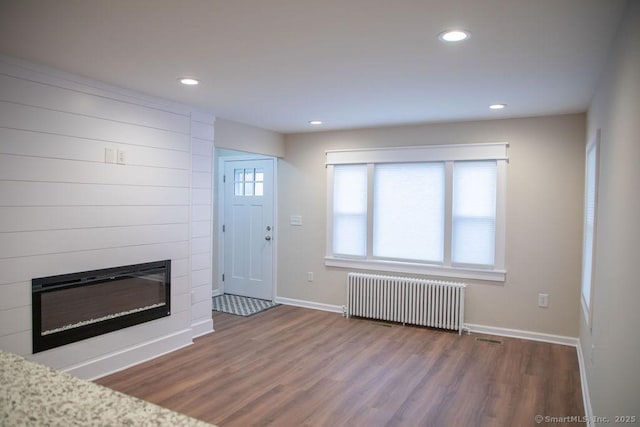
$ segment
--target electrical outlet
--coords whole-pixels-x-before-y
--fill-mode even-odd
[[[549,305],[549,294],[541,293],[539,293],[538,296],[538,306],[542,308],[547,308]]]
[[[308,272],[307,275],[307,281],[309,282],[313,282],[314,278],[314,273],[312,272]]]

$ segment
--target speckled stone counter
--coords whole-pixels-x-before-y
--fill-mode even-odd
[[[62,427],[79,426],[152,426],[203,427],[211,425],[130,396],[26,360],[13,354],[0,351],[0,426],[58,426]]]

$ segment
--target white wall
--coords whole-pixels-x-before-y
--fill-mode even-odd
[[[183,107],[6,57],[0,57],[0,349],[17,353],[57,368],[70,370],[80,376],[93,377],[190,343],[193,335],[211,330],[210,300],[202,289],[210,290],[210,262],[202,261],[212,251],[198,238],[210,236],[211,215],[211,167],[214,117]],[[159,260],[172,259],[172,316],[50,350],[31,356],[31,278]],[[126,152],[126,164],[105,164],[106,148]],[[195,278],[203,271],[203,279]]]
[[[547,117],[424,125],[289,135],[285,138],[286,152],[279,165],[279,227],[280,231],[277,296],[339,306],[346,303],[346,269],[324,267],[326,208],[326,187],[325,150],[336,149],[508,141],[506,252],[507,279],[505,283],[470,281],[468,287],[465,320],[469,323],[574,337],[578,334],[578,298],[580,277],[585,114]],[[549,308],[537,308],[537,293],[547,293],[551,296]],[[302,215],[303,226],[289,226],[289,215]],[[307,272],[315,272],[315,281],[307,282]]]
[[[632,415],[640,422],[640,368],[638,364],[640,352],[640,311],[637,306],[640,299],[640,281],[638,277],[638,267],[640,260],[640,166],[640,2],[630,1],[627,10],[588,113],[588,140],[601,128],[599,180],[599,202],[597,210],[597,226],[594,269],[592,331],[583,315],[580,321],[580,338],[584,355],[589,388],[594,416],[610,416],[612,425],[615,416]]]
[[[213,246],[213,222],[214,214],[213,207],[215,203],[213,198],[214,156],[214,121],[210,115],[204,114],[191,113],[191,217],[190,227],[191,279],[192,327],[194,336],[198,336],[209,332],[213,330],[212,310]]]
[[[284,157],[284,138],[281,134],[268,130],[232,121],[218,118],[216,122],[216,147],[256,154],[260,154],[275,157]]]

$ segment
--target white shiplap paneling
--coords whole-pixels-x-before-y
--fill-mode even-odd
[[[95,162],[19,156],[0,154],[0,180],[11,180],[16,181],[74,183],[137,186],[170,187],[187,188],[189,184],[189,172],[186,170],[115,164],[108,164]]]
[[[114,142],[180,151],[189,151],[189,134],[171,131],[109,120],[60,111],[43,109],[37,107],[0,101],[0,126],[37,132],[71,136],[106,142]]]
[[[61,159],[103,163],[105,159],[104,148],[125,151],[127,164],[133,166],[145,166],[186,170],[190,170],[190,154],[187,152],[113,142],[109,142],[65,135],[59,135],[16,129],[0,128],[0,154],[44,158]]]
[[[35,231],[115,227],[172,224],[188,224],[188,213],[184,206],[170,206],[140,205],[136,207],[111,205],[113,206],[74,206],[72,210],[67,206],[32,206],[26,209],[22,206],[0,207],[0,232]]]
[[[0,258],[0,292],[2,292],[2,285],[20,282],[30,282],[33,278],[64,274],[71,272],[77,272],[140,263],[155,260],[172,259],[172,265],[188,259],[189,241],[154,244],[94,250],[22,257]]]
[[[188,210],[189,200],[188,188],[164,187],[151,187],[123,185],[73,183],[12,181],[11,180],[0,181],[0,193],[2,197],[0,201],[0,206],[70,206],[130,206],[134,208],[138,206],[170,206],[181,205]]]
[[[191,251],[192,255],[208,252],[210,251],[211,241],[210,236],[204,236],[206,237],[191,238]]]
[[[192,206],[191,215],[191,219],[194,221],[211,221],[212,217],[212,207],[209,205],[196,205]]]
[[[112,358],[115,362],[107,365],[112,369],[154,356],[140,349],[167,348],[156,344],[164,339],[173,346],[185,345],[195,315],[200,333],[207,318],[203,305],[206,289],[198,288],[195,309],[191,290],[193,268],[210,273],[211,267],[206,261],[206,223],[211,217],[210,178],[212,167],[206,163],[213,150],[213,116],[192,109],[0,55],[0,302],[0,348],[22,354],[57,368],[67,368],[91,376],[91,366],[105,366],[104,361]],[[31,355],[30,286],[33,278],[153,261],[172,259],[172,316]],[[106,163],[106,149],[124,152],[125,164]],[[194,217],[200,240],[194,245],[196,265],[192,265],[191,239]],[[205,274],[199,272],[198,283],[206,283]]]
[[[191,151],[192,155],[191,182],[191,206],[192,206],[190,227],[191,247],[191,316],[191,324],[194,331],[194,337],[213,330],[213,321],[211,316],[212,276],[212,193],[214,125],[212,121],[200,115],[192,115],[191,128]]]
[[[28,231],[5,233],[0,233],[0,258],[5,258],[87,251],[87,250],[112,249],[161,243],[171,243],[188,241],[188,224],[169,224],[167,225],[142,225],[122,227],[109,227],[72,229],[48,231]]]
[[[189,130],[189,122],[185,120],[184,114],[163,110],[156,109],[130,102],[102,96],[95,96],[87,97],[86,91],[70,89],[25,79],[18,75],[5,68],[9,74],[0,74],[0,84],[3,88],[3,100],[10,102],[34,106],[44,109],[68,112],[80,115],[110,120],[114,122],[128,123],[187,134]],[[0,64],[0,72],[4,69]]]
[[[210,285],[211,281],[211,272],[205,269],[200,270],[192,270],[191,275],[191,286],[192,288],[201,286]]]

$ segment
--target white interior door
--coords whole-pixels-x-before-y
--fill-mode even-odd
[[[273,300],[273,277],[274,177],[273,159],[261,160],[233,160],[225,161],[224,176],[224,197],[225,201],[223,233],[224,239],[224,283],[225,293],[245,296],[269,300]]]

